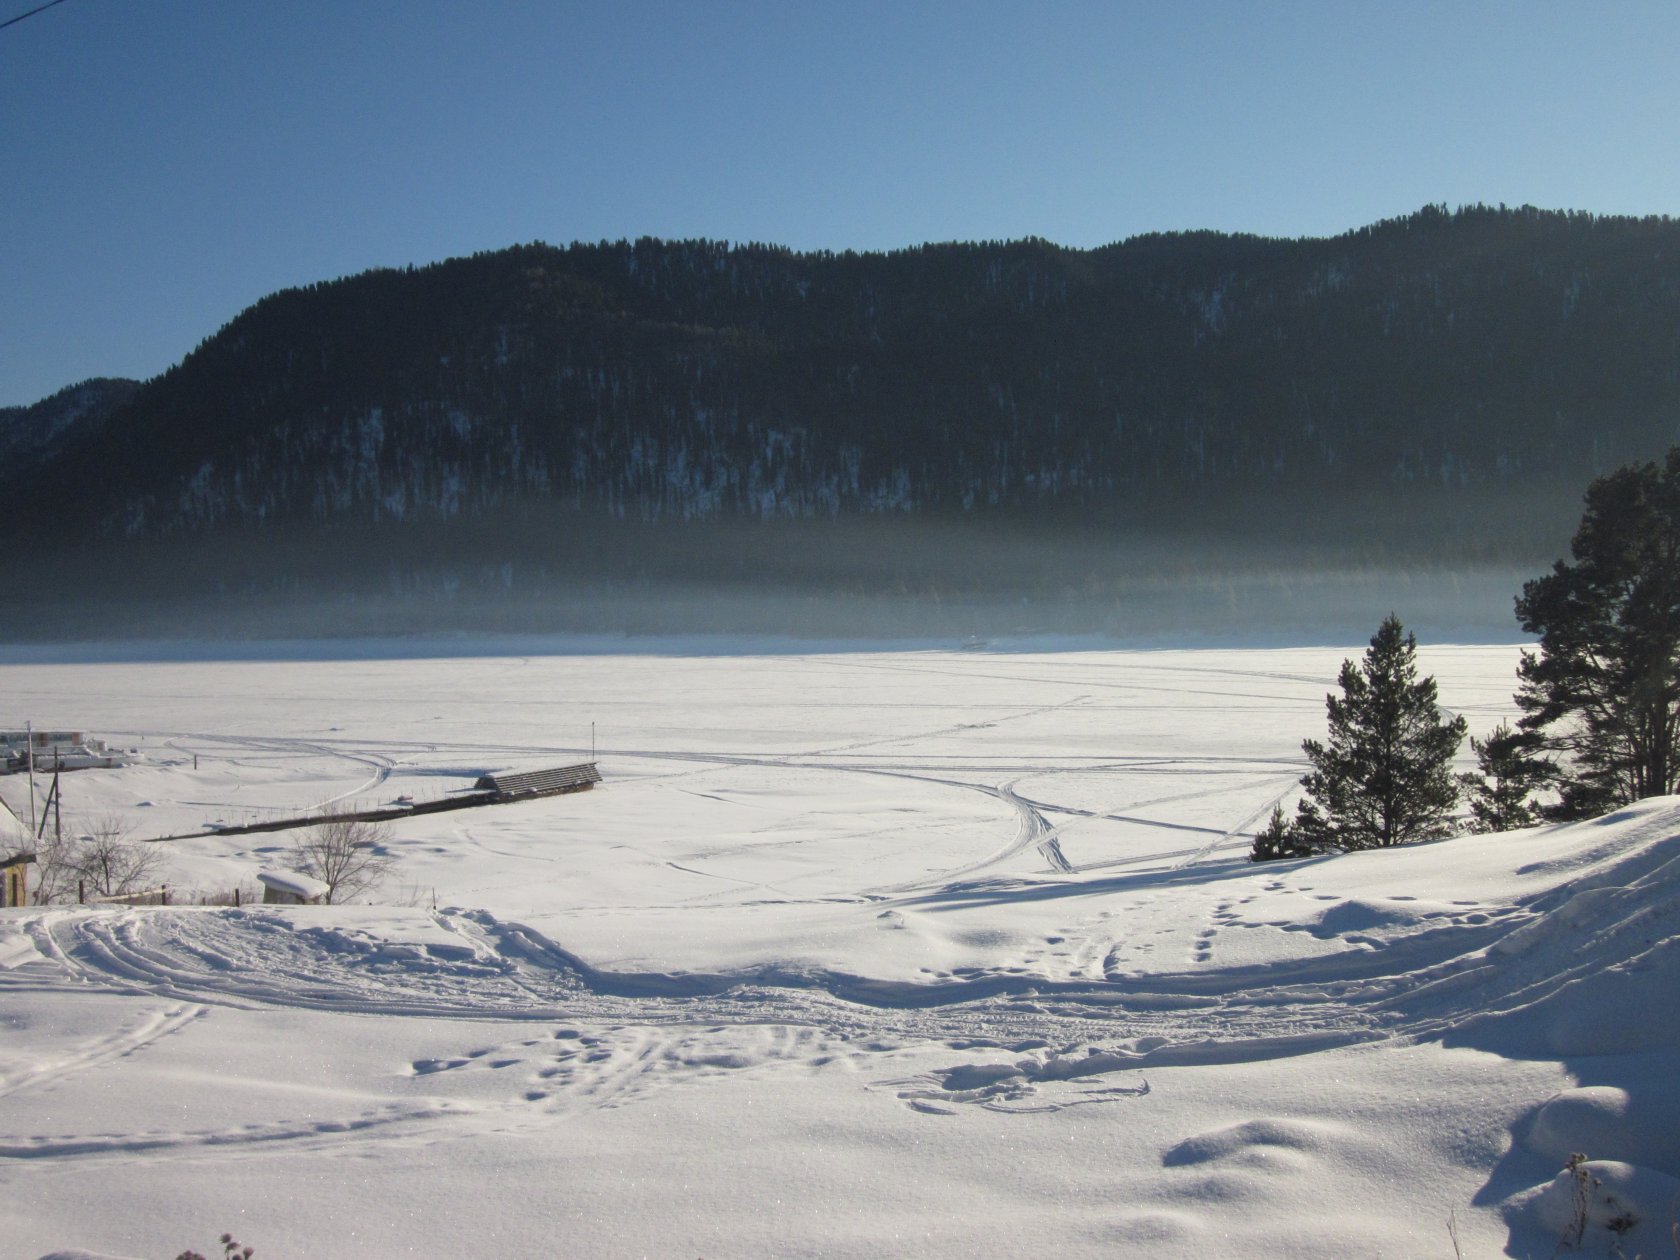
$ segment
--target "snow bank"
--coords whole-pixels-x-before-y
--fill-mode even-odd
[[[1637,1100],[1627,1088],[1601,1085],[1570,1089],[1554,1095],[1539,1108],[1528,1131],[1525,1144],[1538,1153],[1564,1163],[1574,1152],[1593,1152],[1601,1156],[1634,1163],[1680,1168],[1680,1091],[1642,1090]]]
[[[1617,1247],[1620,1253],[1652,1255],[1671,1245],[1673,1223],[1680,1218],[1680,1179],[1643,1167],[1612,1160],[1586,1160],[1560,1171],[1552,1181],[1518,1202],[1518,1208],[1531,1214],[1539,1227],[1573,1246]]]

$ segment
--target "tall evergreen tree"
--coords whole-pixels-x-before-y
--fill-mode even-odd
[[[1502,723],[1484,740],[1470,740],[1478,761],[1477,772],[1460,776],[1460,783],[1468,797],[1472,814],[1471,831],[1497,832],[1529,827],[1539,820],[1540,811],[1533,801],[1534,792],[1553,781],[1557,766],[1538,752],[1542,742],[1538,737]]]
[[[1624,467],[1593,482],[1587,491],[1585,511],[1571,546],[1574,563],[1557,562],[1550,573],[1526,583],[1515,607],[1523,629],[1539,636],[1539,652],[1524,652],[1519,668],[1520,729],[1543,738],[1547,749],[1563,754],[1559,803],[1545,812],[1553,818],[1585,818],[1637,799],[1674,793],[1680,786],[1680,448],[1674,448],[1661,468],[1652,462]]]
[[[1304,740],[1303,748],[1314,768],[1301,782],[1306,792],[1298,807],[1296,829],[1304,842],[1317,847],[1351,850],[1388,847],[1449,834],[1460,793],[1450,765],[1466,733],[1464,718],[1442,719],[1433,677],[1417,677],[1415,636],[1407,633],[1392,612],[1379,627],[1360,665],[1345,660],[1338,680],[1343,695],[1327,695],[1328,741]]]

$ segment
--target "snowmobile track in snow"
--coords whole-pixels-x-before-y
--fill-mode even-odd
[[[910,1040],[1107,1045],[1132,1063],[1237,1061],[1273,1057],[1390,1036],[1435,1036],[1498,999],[1494,990],[1546,981],[1488,965],[1489,949],[1514,950],[1506,938],[1534,917],[1519,912],[1491,922],[1482,914],[1401,939],[1380,950],[1363,949],[1263,967],[1200,970],[1107,980],[1060,980],[994,972],[936,983],[889,982],[822,971],[671,975],[596,971],[538,932],[479,911],[415,912],[417,933],[387,940],[319,916],[257,909],[147,908],[43,911],[26,922],[30,938],[65,986],[115,989],[189,1004],[300,1008],[372,1015],[636,1025],[699,1024],[813,1027],[843,1038],[891,1036]],[[39,966],[0,973],[0,993],[11,983],[45,984]]]

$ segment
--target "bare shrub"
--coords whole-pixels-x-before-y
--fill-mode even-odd
[[[1591,1196],[1596,1181],[1586,1169],[1587,1157],[1584,1153],[1572,1153],[1567,1161],[1565,1171],[1571,1176],[1572,1209],[1571,1220],[1560,1236],[1557,1250],[1574,1249],[1581,1244],[1590,1221]]]
[[[71,859],[75,846],[73,841],[58,843],[44,841],[37,845],[35,862],[36,882],[32,896],[35,904],[45,905],[74,900],[76,895],[76,879]]]
[[[155,888],[166,863],[164,852],[152,844],[128,839],[129,823],[119,815],[105,815],[91,822],[80,835],[42,846],[37,855],[37,885],[34,899],[39,905],[75,901],[80,893],[93,897],[119,897]]]
[[[394,858],[383,848],[389,838],[388,829],[381,823],[328,813],[287,852],[286,860],[292,868],[327,885],[326,903],[342,903],[373,890],[394,866]]]

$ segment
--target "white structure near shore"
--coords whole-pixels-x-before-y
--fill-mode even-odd
[[[259,873],[258,879],[264,888],[264,904],[325,904],[331,890],[327,884],[302,873],[288,870],[266,870]]]
[[[135,752],[111,748],[102,740],[81,731],[63,730],[0,730],[0,766],[12,770],[24,769],[32,755],[35,770],[47,772],[59,769],[113,768],[129,764],[135,759]]]

